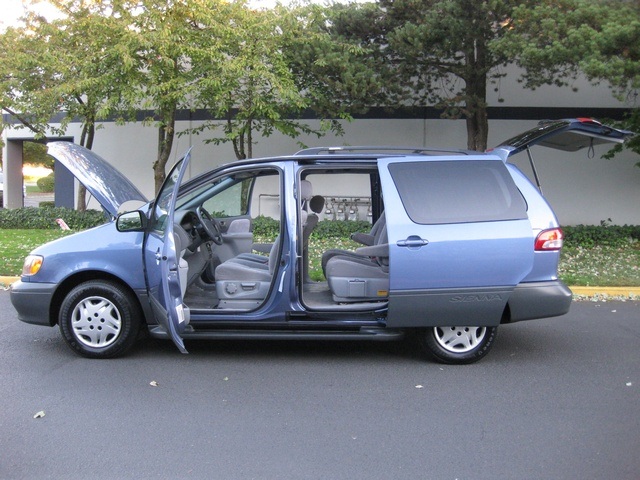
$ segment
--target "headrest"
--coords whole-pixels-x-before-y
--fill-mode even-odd
[[[302,180],[300,186],[301,197],[301,201],[308,201],[313,195],[313,190],[311,182],[310,182],[306,180]]]
[[[310,199],[309,203],[309,207],[314,213],[318,214],[322,213],[323,209],[324,209],[325,201],[324,197],[319,195],[315,195]]]

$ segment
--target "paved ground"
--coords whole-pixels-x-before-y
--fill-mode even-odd
[[[64,344],[57,330],[17,322],[5,292],[0,290],[0,479],[90,478],[323,479],[637,479],[640,466],[640,302],[576,303],[568,316],[502,327],[493,351],[480,363],[462,367],[443,366],[423,360],[415,344],[237,342],[189,343],[190,355],[181,356],[169,342],[145,340],[127,358],[97,362],[75,356]],[[45,417],[33,418],[41,410]]]
[[[54,201],[54,195],[50,193],[29,193],[24,200],[24,207],[38,207],[41,202],[49,202]]]

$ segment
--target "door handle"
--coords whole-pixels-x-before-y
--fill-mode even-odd
[[[428,244],[429,242],[416,235],[411,235],[406,239],[397,241],[396,245],[399,247],[407,247],[411,249],[415,249],[419,248]]]
[[[161,255],[160,248],[158,248],[155,254],[155,256],[156,264],[159,265],[161,260],[166,260],[166,257],[164,257]]]

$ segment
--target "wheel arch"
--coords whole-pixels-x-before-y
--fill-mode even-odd
[[[120,278],[107,272],[101,271],[81,271],[70,276],[60,283],[53,296],[49,313],[49,322],[50,326],[55,326],[58,322],[59,315],[61,306],[64,299],[69,293],[74,288],[78,285],[87,281],[98,280],[110,281],[117,284],[131,293],[136,302],[140,313],[146,324],[148,316],[147,311],[142,304],[138,295],[129,285]]]
[[[501,319],[500,324],[507,324],[511,323],[511,309],[508,301],[503,311]]]

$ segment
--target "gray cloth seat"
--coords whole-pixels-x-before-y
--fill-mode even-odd
[[[258,245],[254,245],[254,250],[260,251],[266,254],[254,253],[250,252],[242,253],[231,259],[228,261],[232,261],[242,263],[248,266],[255,266],[258,268],[268,269],[268,255],[264,255],[270,253],[273,245],[265,244],[260,244]],[[309,181],[303,180],[301,182],[301,197],[303,216],[303,225],[306,227],[308,220],[308,206],[312,199],[313,191],[312,185]],[[317,222],[317,215],[316,217],[316,224]]]
[[[386,226],[384,224],[376,238],[376,244],[359,248],[354,252],[345,251],[331,255],[327,260],[325,274],[334,302],[344,303],[385,300],[388,298],[389,280],[389,247]]]
[[[187,288],[197,281],[206,269],[210,261],[209,248],[202,247],[192,251],[188,247],[192,241],[190,235],[182,228],[176,225],[174,228],[174,239],[178,264],[178,269],[181,292],[184,298]]]
[[[377,220],[373,225],[369,233],[355,233],[351,235],[351,239],[366,246],[371,246],[380,243],[380,238],[384,231],[386,236],[386,221],[385,212],[383,211]],[[329,249],[323,253],[321,261],[322,269],[326,279],[327,277],[326,265],[331,258],[339,255],[344,256],[343,255],[360,257],[363,254],[358,254],[352,251],[340,249]]]
[[[215,271],[216,290],[219,300],[218,308],[224,308],[250,309],[259,306],[266,297],[269,291],[273,275],[276,268],[280,245],[280,236],[278,236],[270,250],[269,257],[260,254],[244,253],[239,255],[220,264]],[[307,209],[312,196],[312,186],[309,181],[301,180],[301,202],[300,219],[304,229],[306,228],[309,215]]]
[[[241,309],[250,309],[259,306],[266,297],[269,291],[273,275],[277,266],[277,261],[279,253],[280,237],[278,237],[271,250],[266,268],[253,262],[232,259],[221,264],[215,269],[216,290],[219,300],[218,308]]]

